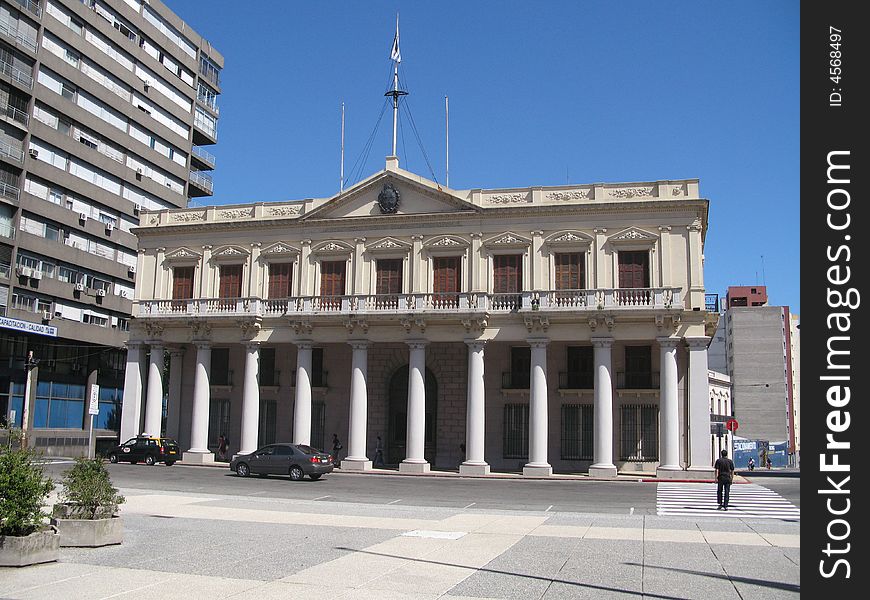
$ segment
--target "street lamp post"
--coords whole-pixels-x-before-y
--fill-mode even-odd
[[[26,378],[23,401],[22,412],[22,430],[21,445],[23,449],[28,445],[29,431],[31,427],[30,416],[30,391],[32,383],[33,369],[37,367],[39,363],[39,359],[35,359],[32,350],[28,350],[25,364]]]

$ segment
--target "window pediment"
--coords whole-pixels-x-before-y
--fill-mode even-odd
[[[457,236],[444,235],[446,236],[436,236],[425,242],[423,247],[430,251],[455,250],[463,250],[469,246],[469,242]]]
[[[612,245],[619,247],[646,248],[652,248],[658,240],[659,236],[650,232],[634,227],[616,233],[608,238],[608,242]]]
[[[212,260],[215,261],[222,262],[246,260],[249,256],[250,252],[241,246],[231,245],[228,245],[217,248],[212,254]]]
[[[592,242],[592,238],[576,230],[570,231],[561,231],[553,234],[547,237],[544,242],[544,246],[550,249],[557,250],[575,249],[576,250],[585,250],[589,248]]]
[[[294,258],[300,254],[300,250],[286,242],[276,242],[262,249],[260,256],[260,260],[266,260]]]
[[[506,232],[489,238],[483,242],[483,246],[491,251],[497,251],[503,249],[527,249],[531,244],[531,240],[518,234],[511,232]]]
[[[171,262],[184,262],[193,263],[197,262],[201,259],[202,255],[186,247],[181,247],[166,253],[164,260]]]
[[[331,255],[335,256],[342,255],[346,255],[352,253],[353,249],[350,245],[344,242],[335,240],[328,240],[318,244],[312,248],[312,254],[321,255]]]
[[[411,249],[411,244],[392,237],[386,237],[366,245],[366,253],[385,254],[408,254]]]

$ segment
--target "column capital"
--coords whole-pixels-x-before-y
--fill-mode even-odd
[[[300,350],[309,350],[313,348],[314,344],[312,340],[299,340],[292,343]]]
[[[669,349],[676,348],[680,340],[677,338],[668,337],[664,336],[665,337],[657,337],[656,340],[663,349]]]
[[[211,245],[203,245],[202,248],[203,250],[207,250],[209,251],[214,247]]]
[[[413,240],[416,241],[422,241],[424,237],[422,234],[413,234],[409,237]]]
[[[355,350],[359,350],[366,349],[370,348],[373,344],[370,340],[348,340],[347,343]]]
[[[243,343],[243,344],[247,350],[259,350],[261,343],[260,341],[256,341],[248,340]]]
[[[148,346],[150,346],[152,350],[161,349],[165,348],[164,347],[164,342],[161,340],[150,340],[146,342]]]
[[[211,341],[205,340],[196,340],[191,343],[198,349],[196,350],[205,349],[210,349],[211,347]]]
[[[147,345],[145,341],[137,340],[128,340],[125,344],[126,350],[139,350],[143,348],[143,347]]]
[[[591,341],[594,347],[599,348],[611,348],[615,340],[611,337],[592,337]]]
[[[533,348],[545,348],[550,342],[550,338],[529,338],[525,341]]]
[[[429,344],[429,340],[421,340],[406,340],[406,344],[412,349],[420,349],[424,348]]]
[[[358,244],[364,243],[368,240],[367,239],[366,237],[355,237],[354,240],[354,242]]]
[[[692,337],[684,337],[683,339],[690,350],[706,350],[711,338],[706,336],[694,336]]]
[[[485,347],[489,340],[483,339],[464,339],[465,344],[469,346],[469,348],[476,351],[481,350]]]

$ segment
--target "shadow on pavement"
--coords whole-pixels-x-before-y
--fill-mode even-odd
[[[693,570],[670,567],[663,567],[646,564],[632,563],[623,563],[632,566],[641,566],[646,569],[658,569],[703,576],[735,582],[745,583],[799,593],[800,589],[800,584],[791,584],[738,576],[725,574],[723,575],[712,573]]]

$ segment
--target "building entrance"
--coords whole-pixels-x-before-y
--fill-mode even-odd
[[[406,456],[408,381],[409,366],[405,365],[395,371],[390,381],[389,388],[389,400],[388,431],[386,449],[387,463],[392,464],[399,464]],[[427,367],[425,375],[425,437],[424,458],[433,465],[436,453],[437,380],[431,371]]]

